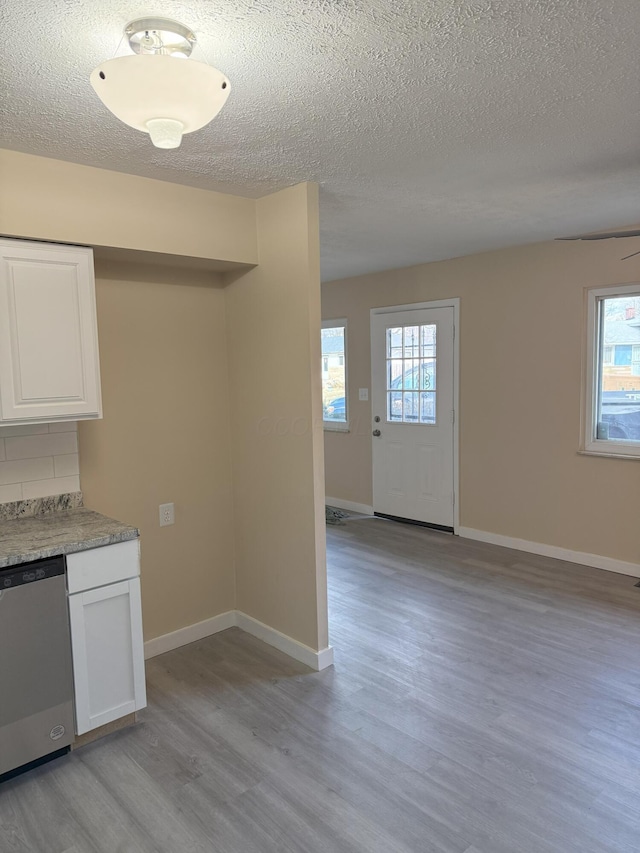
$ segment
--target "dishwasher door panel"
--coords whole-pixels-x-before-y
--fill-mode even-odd
[[[69,625],[64,574],[5,589],[0,589],[0,774],[41,757],[70,744],[74,738],[73,711],[73,682]]]

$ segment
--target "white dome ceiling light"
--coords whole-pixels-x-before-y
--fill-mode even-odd
[[[216,116],[225,103],[230,92],[230,80],[221,72],[208,64],[189,59],[196,40],[195,34],[182,24],[163,18],[142,18],[129,23],[123,31],[134,54],[112,58],[102,63],[90,75],[91,84],[106,107],[125,124],[148,134],[156,147],[170,149],[180,146],[183,134],[195,131],[205,126]]]

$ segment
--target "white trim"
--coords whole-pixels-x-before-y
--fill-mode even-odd
[[[191,643],[237,625],[236,611],[228,611],[213,617],[146,641],[144,645],[144,657],[148,659]]]
[[[603,458],[628,459],[626,460],[640,461],[640,455],[630,455],[619,453],[604,452],[587,450],[577,450],[579,455],[591,456]]]
[[[269,626],[240,611],[229,611],[148,641],[144,644],[145,660],[191,643],[232,627],[238,627],[313,669],[319,671],[333,664],[333,648],[329,647],[316,651]]]
[[[321,671],[333,665],[334,663],[334,650],[332,646],[329,646],[316,653],[316,662],[312,668],[317,671]]]
[[[363,504],[338,498],[335,498],[327,496],[325,500],[326,505],[332,506],[340,509],[349,510],[367,515],[373,515],[373,506]]]
[[[370,309],[371,314],[383,314],[434,308],[447,307],[459,307],[460,301],[459,297],[447,299],[405,304],[393,306],[387,306]]]
[[[598,439],[595,434],[597,388],[600,384],[600,352],[604,343],[600,340],[601,330],[599,304],[602,299],[640,294],[640,283],[617,284],[596,288],[586,289],[586,334],[584,340],[584,370],[583,401],[581,419],[580,451],[590,454],[622,459],[640,457],[640,442],[621,439]]]
[[[454,508],[453,520],[454,534],[459,534],[460,529],[459,470],[460,393],[460,297],[446,299],[375,308],[370,309],[370,330],[373,315],[425,309],[451,307],[454,311],[453,371],[453,398],[454,412],[453,447],[453,486]]]
[[[571,550],[562,547],[538,543],[465,527],[459,527],[459,533],[460,537],[505,547],[525,552],[558,559],[603,570],[640,578],[640,564],[628,562],[604,556]]]
[[[237,611],[237,626],[248,633],[317,671],[325,668],[333,664],[333,650],[331,646],[319,651],[316,651],[267,625],[242,612]]]
[[[454,380],[453,396],[454,402],[454,433],[453,437],[454,445],[453,449],[454,507],[454,535],[459,531],[460,523],[459,476],[459,433],[460,411],[460,298],[454,298],[448,301],[454,309]]]
[[[344,393],[346,420],[342,421],[325,420],[323,415],[323,429],[328,431],[345,432],[350,432],[350,407],[349,394],[348,371],[349,354],[348,353],[348,324],[346,318],[339,318],[335,319],[321,319],[321,329],[332,328],[344,328],[343,339],[344,344],[343,361],[345,385]]]

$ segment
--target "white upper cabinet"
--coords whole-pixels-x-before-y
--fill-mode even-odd
[[[20,424],[97,418],[102,417],[93,261],[92,249],[88,248],[1,239],[0,244],[0,423]]]

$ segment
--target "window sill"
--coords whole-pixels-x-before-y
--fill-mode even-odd
[[[324,431],[332,432],[336,432],[349,433],[350,431],[349,425],[344,423],[338,424],[334,424],[330,422],[323,421],[323,427]]]
[[[630,454],[622,452],[600,451],[584,449],[581,449],[577,451],[579,455],[583,455],[604,458],[623,459],[636,461],[640,461],[640,455]]]

